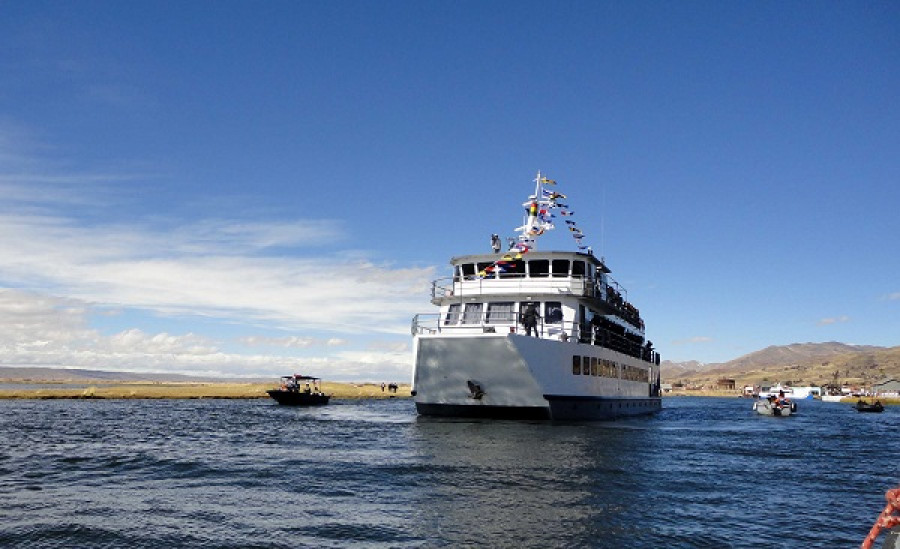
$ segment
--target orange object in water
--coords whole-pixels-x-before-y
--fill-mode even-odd
[[[882,528],[889,530],[894,527],[900,525],[900,493],[900,487],[886,492],[887,505],[876,520],[871,530],[861,545],[861,549],[871,549],[879,534]]]

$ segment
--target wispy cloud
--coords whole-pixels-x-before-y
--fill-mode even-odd
[[[830,325],[838,323],[845,323],[850,321],[850,317],[846,316],[847,315],[843,315],[838,317],[829,317],[820,319],[817,324],[821,326]]]
[[[264,347],[269,346],[274,347],[293,348],[332,347],[347,346],[347,340],[340,338],[331,338],[325,339],[321,338],[292,336],[284,337],[248,336],[243,337],[238,340],[241,344],[252,347]]]
[[[129,370],[225,374],[263,374],[297,369],[297,357],[279,355],[277,349],[310,349],[302,362],[334,377],[406,376],[410,367],[410,354],[393,348],[354,350],[351,343],[364,348],[374,338],[408,338],[409,319],[422,308],[433,273],[432,267],[401,268],[367,259],[365,252],[340,250],[340,243],[353,240],[339,219],[214,218],[182,219],[135,215],[124,221],[97,214],[97,205],[113,209],[119,200],[129,201],[120,184],[129,174],[76,175],[41,171],[29,162],[29,154],[11,144],[12,133],[0,130],[0,157],[10,160],[0,175],[0,289],[5,299],[1,315],[17,315],[15,325],[23,325],[23,318],[35,319],[32,331],[6,331],[0,338],[0,363]],[[221,350],[225,344],[216,335],[149,333],[119,320],[120,332],[106,336],[89,327],[87,319],[98,311],[137,311],[181,319],[199,317],[243,327],[247,335],[230,335],[228,340],[261,350],[259,354],[238,354]],[[276,336],[280,330],[301,335]]]
[[[712,337],[702,336],[695,336],[689,338],[671,341],[673,345],[684,345],[698,343],[705,343],[713,341]]]
[[[97,303],[154,310],[167,314],[190,314],[277,322],[285,327],[343,332],[405,332],[410,316],[419,308],[433,272],[431,268],[398,269],[361,259],[349,259],[339,256],[268,256],[263,252],[273,246],[303,245],[307,238],[317,242],[335,236],[334,222],[271,223],[265,222],[235,224],[210,220],[159,231],[137,225],[79,225],[75,220],[58,217],[0,213],[0,255],[9,259],[0,264],[0,279],[17,286],[38,289]]]
[[[216,340],[191,333],[176,335],[165,333],[149,334],[137,329],[128,329],[108,336],[88,327],[87,319],[91,305],[74,299],[54,297],[16,290],[0,289],[0,322],[5,327],[0,333],[0,366],[80,368],[152,373],[171,372],[211,376],[271,377],[294,371],[312,371],[328,379],[403,380],[409,375],[409,354],[401,351],[375,352],[346,350],[330,356],[300,358],[270,354],[241,354],[224,352]],[[325,345],[338,343],[325,340]]]
[[[887,300],[900,300],[900,292],[893,292],[895,293],[888,294],[886,297]]]

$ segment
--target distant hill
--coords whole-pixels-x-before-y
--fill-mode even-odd
[[[8,367],[0,366],[0,381],[31,381],[54,382],[112,382],[116,381],[135,382],[139,381],[156,382],[211,382],[215,381],[244,382],[248,383],[257,382],[268,382],[273,378],[220,378],[182,375],[178,374],[161,374],[126,372],[114,372],[97,370],[77,369],[60,369],[41,367]]]
[[[760,368],[770,366],[776,366],[794,363],[803,363],[818,360],[829,360],[837,356],[844,355],[870,353],[884,348],[872,346],[866,346],[850,345],[837,342],[826,342],[822,343],[797,343],[781,346],[770,346],[758,351],[743,356],[726,363],[728,367],[738,370]]]
[[[660,366],[661,370],[661,374],[664,380],[669,379],[687,377],[707,371],[722,365],[714,362],[709,364],[696,361],[674,362],[667,360],[663,360]]]
[[[734,379],[740,384],[757,384],[763,382],[791,382],[796,385],[818,385],[832,382],[836,378],[839,383],[864,385],[890,378],[900,379],[900,347],[884,347],[861,345],[852,345],[836,342],[818,343],[796,343],[788,345],[767,347],[725,363],[705,364],[694,362],[674,363],[666,361],[661,364],[661,372],[664,382],[670,383],[680,381],[687,383],[713,385],[718,378]]]

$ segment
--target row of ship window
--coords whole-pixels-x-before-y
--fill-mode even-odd
[[[529,276],[530,277],[546,277],[550,276],[557,277],[585,277],[588,273],[588,265],[583,261],[572,261],[565,259],[548,260],[544,259],[535,259],[533,260],[516,260],[504,263],[502,271],[496,273],[500,278]],[[485,269],[495,264],[487,262],[483,263],[466,263],[455,266],[455,277],[458,281],[460,276],[466,279],[472,279]],[[493,278],[496,274],[490,273],[487,278]]]
[[[586,375],[613,378],[617,378],[619,369],[621,367],[621,379],[631,381],[648,381],[649,374],[647,369],[637,367],[625,364],[620,364],[612,360],[578,355],[573,355],[572,364],[572,371],[573,375]]]
[[[540,312],[544,324],[560,324],[563,319],[563,314],[561,302],[547,302],[541,303],[527,301],[518,303],[509,301],[510,302],[493,302],[485,303],[477,302],[465,303],[464,309],[459,302],[450,304],[444,320],[444,325],[467,324],[506,324],[516,322],[518,312],[523,311],[528,304],[542,305]]]

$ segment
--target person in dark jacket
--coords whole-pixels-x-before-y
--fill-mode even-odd
[[[526,335],[531,336],[538,336],[537,325],[540,317],[535,304],[528,304],[525,309],[521,314],[521,321],[526,331]]]

